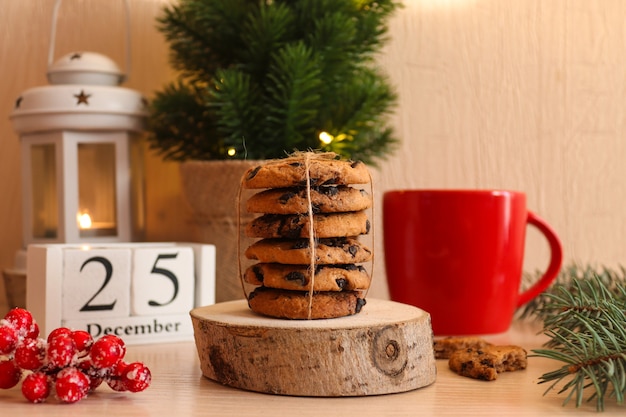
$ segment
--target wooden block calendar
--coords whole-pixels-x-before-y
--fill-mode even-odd
[[[178,243],[111,243],[92,245],[68,244],[45,244],[29,245],[27,252],[26,308],[30,310],[38,323],[43,337],[59,326],[87,330],[95,339],[106,334],[115,334],[123,338],[127,344],[166,342],[193,340],[193,330],[188,311],[196,307],[215,304],[215,246],[206,244]]]

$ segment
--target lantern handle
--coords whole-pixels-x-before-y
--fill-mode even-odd
[[[123,0],[125,11],[126,34],[125,39],[125,70],[123,75],[122,73],[122,81],[128,81],[131,67],[131,59],[130,46],[131,42],[130,25],[130,11],[129,0]],[[53,11],[48,59],[48,67],[52,66],[54,59],[54,54],[58,13],[62,0],[56,0],[54,6]]]

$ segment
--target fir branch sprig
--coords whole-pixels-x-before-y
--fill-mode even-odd
[[[559,369],[542,375],[539,383],[551,383],[546,392],[555,388],[560,382],[565,382],[558,394],[569,392],[564,401],[564,406],[574,397],[577,408],[582,405],[585,390],[594,390],[588,400],[596,399],[596,408],[600,411],[604,410],[605,398],[614,398],[618,404],[623,404],[626,391],[626,281],[613,271],[605,269],[600,273],[595,273],[589,268],[582,271],[571,269],[566,283],[557,283],[549,292],[544,294],[545,300],[536,312],[543,317],[544,333],[550,338],[543,349],[534,349],[532,355],[556,360],[566,364]]]
[[[518,312],[518,318],[523,319],[534,319],[543,320],[556,313],[549,308],[553,305],[551,301],[556,294],[564,289],[568,293],[573,294],[579,291],[589,290],[589,287],[577,288],[575,282],[584,282],[596,279],[600,279],[607,290],[614,294],[619,296],[620,289],[626,281],[626,269],[622,266],[617,270],[605,267],[599,269],[595,268],[590,265],[584,266],[573,263],[564,267],[560,272],[553,285],[544,292],[520,308]],[[526,288],[532,285],[542,273],[540,270],[534,273],[525,273],[523,277],[522,287]]]

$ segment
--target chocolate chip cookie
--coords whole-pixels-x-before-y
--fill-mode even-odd
[[[455,351],[450,355],[449,362],[450,369],[460,375],[472,378],[488,381],[497,379],[499,373],[526,369],[527,365],[527,353],[523,348],[516,346],[494,346],[492,345],[481,348],[469,348]]]
[[[306,175],[307,163],[303,157],[292,157],[288,158],[270,161],[265,164],[250,168],[244,175],[242,186],[250,189],[270,188],[299,187],[307,186]],[[350,161],[335,159],[330,159],[322,154],[318,154],[308,160],[309,182],[310,186],[366,184],[371,182],[368,169],[362,161]]]
[[[305,238],[309,238],[309,216],[303,214],[287,215],[265,214],[252,220],[246,227],[246,234],[248,237],[267,238],[288,238],[292,239]],[[359,212],[316,214],[313,217],[313,222],[314,236],[318,238],[325,238],[355,236],[369,233],[370,227],[370,223],[365,212],[361,211]]]
[[[265,287],[258,287],[248,295],[248,304],[252,311],[270,317],[286,319],[326,319],[342,317],[357,314],[365,304],[365,299],[361,297],[361,293],[357,291],[323,292],[314,293],[309,314],[309,292],[273,289]]]
[[[366,191],[348,186],[323,186],[310,188],[311,208],[313,213],[353,212],[368,209],[372,203],[371,195]],[[309,213],[309,204],[306,187],[287,188],[270,189],[255,194],[248,199],[246,205],[247,211],[252,213],[297,214]]]
[[[481,349],[492,344],[479,337],[448,337],[446,338],[438,339],[433,342],[433,346],[436,359],[449,359],[452,353],[458,350],[467,350],[468,348],[477,349]]]
[[[257,241],[246,249],[245,254],[247,258],[266,263],[299,264],[310,264],[311,251],[309,238],[305,239],[264,239]],[[315,264],[341,264],[370,262],[373,253],[355,237],[338,237],[336,238],[324,238],[315,240]]]
[[[244,274],[245,281],[251,284],[274,288],[299,291],[338,291],[364,289],[369,288],[370,278],[366,269],[362,266],[353,264],[337,265],[317,265],[312,278],[309,266],[305,265],[287,265],[272,263],[258,263],[247,268]],[[313,288],[310,287],[313,278]]]

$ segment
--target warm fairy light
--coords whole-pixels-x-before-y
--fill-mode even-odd
[[[228,156],[235,156],[236,152],[236,149],[231,147],[227,151]]]
[[[322,143],[326,145],[330,144],[333,140],[334,138],[333,136],[326,132],[322,132],[319,134],[319,138]]]
[[[78,224],[80,229],[90,229],[92,226],[92,220],[89,214],[85,212],[82,212],[77,215]]]

